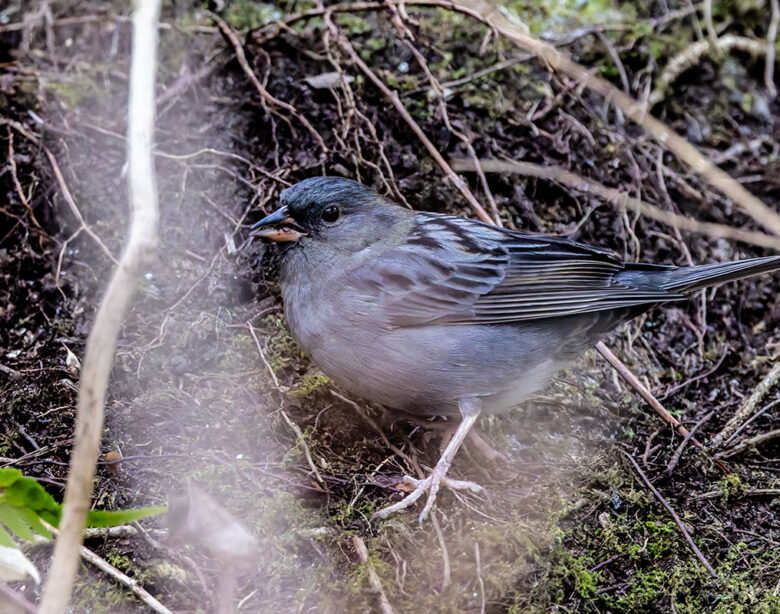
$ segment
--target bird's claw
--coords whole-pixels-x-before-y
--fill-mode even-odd
[[[428,495],[426,503],[419,517],[419,523],[422,524],[429,514],[435,501],[439,489],[442,485],[455,490],[469,490],[476,493],[484,492],[484,488],[476,483],[448,478],[445,472],[435,470],[425,479],[418,479],[408,476],[403,476],[402,483],[415,489],[401,500],[374,513],[370,519],[385,518],[394,513],[405,509],[413,504],[425,494]]]

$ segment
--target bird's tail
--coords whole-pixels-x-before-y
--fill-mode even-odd
[[[686,293],[725,282],[744,278],[780,269],[780,256],[770,256],[772,257],[755,258],[723,263],[718,263],[688,267],[683,267],[664,271],[660,274],[666,279],[661,279],[659,285],[668,291]]]

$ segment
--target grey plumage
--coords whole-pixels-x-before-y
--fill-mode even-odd
[[[282,209],[257,225],[259,235],[287,242],[283,244],[281,283],[287,321],[295,337],[325,373],[348,389],[368,399],[415,414],[456,414],[464,409],[464,399],[478,399],[481,410],[499,412],[517,405],[611,329],[657,304],[686,299],[686,292],[780,268],[780,256],[690,267],[677,267],[623,262],[612,253],[566,239],[512,231],[458,217],[416,212],[400,207],[356,182],[337,178],[320,177],[302,181],[281,194]]]

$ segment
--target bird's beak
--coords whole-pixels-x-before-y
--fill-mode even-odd
[[[286,242],[297,241],[303,236],[307,234],[295,221],[289,214],[285,205],[273,213],[260,220],[252,226],[250,236],[265,239],[276,242]]]

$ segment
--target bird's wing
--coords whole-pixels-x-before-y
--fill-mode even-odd
[[[653,265],[627,265],[608,252],[561,238],[532,235],[505,230],[462,218],[419,213],[416,222],[407,240],[351,273],[351,285],[366,297],[386,325],[394,327],[429,324],[504,323],[524,321],[645,305],[684,298],[681,294],[659,288],[650,283],[638,287],[636,271],[664,269]],[[631,283],[620,280],[620,272],[632,270]]]

